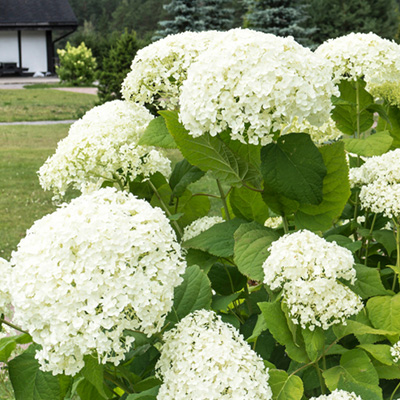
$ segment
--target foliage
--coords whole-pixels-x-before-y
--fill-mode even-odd
[[[281,36],[293,36],[299,42],[305,45],[313,44],[309,37],[316,31],[311,24],[308,28],[304,28],[304,23],[308,18],[304,8],[298,1],[288,0],[245,0],[248,10],[245,16],[245,26],[252,29]]]
[[[212,104],[213,93],[197,62],[183,67],[187,82],[197,74],[204,87],[191,101],[193,109],[200,100],[209,105],[195,117],[213,116],[223,128],[211,135],[207,127],[193,134],[180,115],[182,108],[160,110],[138,139],[137,146],[158,145],[179,150],[185,159],[176,164],[169,178],[157,173],[147,177],[131,175],[118,166],[113,177],[96,176],[98,185],[115,187],[87,193],[35,224],[36,233],[28,248],[23,244],[8,263],[3,263],[5,280],[11,282],[3,291],[15,305],[15,321],[22,334],[0,339],[0,361],[6,361],[17,400],[69,399],[77,393],[82,400],[107,399],[135,400],[192,399],[200,400],[233,399],[291,400],[318,399],[392,400],[399,397],[400,367],[398,361],[400,330],[400,208],[387,215],[362,202],[361,187],[375,177],[395,188],[400,185],[397,150],[400,146],[399,109],[371,96],[363,78],[369,65],[354,57],[359,72],[351,80],[347,74],[334,76],[338,89],[330,92],[335,107],[329,102],[312,103],[316,96],[294,96],[274,113],[268,109],[271,98],[306,87],[294,71],[300,66],[292,58],[309,50],[289,51],[288,46],[272,46],[276,58],[270,59],[271,48],[260,48],[255,58],[253,51],[263,33],[246,31],[216,37],[216,49],[202,49],[211,73],[227,63],[223,45],[232,50],[231,59],[247,60],[263,71],[266,65],[284,73],[270,84],[259,85],[258,74],[242,74],[244,67],[221,75],[217,111]],[[138,279],[119,279],[140,264],[135,273],[168,279],[174,262],[164,269],[153,263],[158,257],[173,253],[161,238],[165,229],[152,226],[162,220],[170,231],[174,250],[184,255],[187,266],[167,311],[158,305],[169,296],[151,296],[151,288]],[[281,120],[296,106],[302,106],[311,125],[314,121],[307,111],[326,112],[325,124],[333,120],[343,137],[317,145],[308,133],[288,130]],[[79,331],[83,318],[91,329],[100,326],[101,334],[120,334],[118,353],[86,343],[87,330]],[[116,226],[92,215],[97,203],[90,203],[90,198],[102,197],[104,193],[115,193],[104,198],[104,206],[121,209]],[[56,362],[61,364],[52,372],[69,371],[68,357],[74,358],[74,338],[82,347],[75,356],[84,364],[74,376],[44,372]],[[163,315],[146,329],[137,325],[138,311],[125,302],[132,296],[147,317],[158,311]],[[332,70],[318,77],[314,72],[328,61],[306,63],[315,86],[331,85]],[[32,338],[24,330],[48,339],[42,349],[35,343],[13,359],[11,351]],[[252,143],[248,133],[266,120],[272,123],[263,132],[269,141]],[[109,311],[111,320],[122,315],[133,325],[118,333],[119,325],[108,320],[101,326],[98,318]],[[98,299],[92,290],[106,274],[108,278],[105,287],[111,287],[113,296]],[[196,191],[196,184],[206,177],[215,180],[215,192]],[[140,212],[125,206],[125,201],[112,199],[113,195],[147,204]],[[47,301],[46,278],[57,288],[60,299]],[[210,218],[210,198],[220,200],[219,218]],[[77,293],[83,317],[66,308]],[[109,110],[103,116],[117,126],[125,119]],[[274,228],[264,226],[265,219],[280,216],[282,223]],[[99,147],[98,166],[107,155],[107,148]],[[165,214],[155,219],[151,207],[161,207]],[[232,114],[243,119],[234,124],[226,124]],[[349,178],[349,172],[364,172],[359,180]],[[54,218],[54,229],[38,229]],[[33,318],[29,304],[36,304],[37,318]],[[243,52],[233,52],[232,37]],[[113,130],[102,135],[114,143]],[[92,166],[90,154],[79,161]],[[59,346],[59,338],[67,337],[69,345]],[[240,115],[231,110],[240,99]],[[125,225],[135,216],[138,223],[133,227]],[[398,66],[396,55],[385,55]],[[288,43],[291,39],[277,39],[273,43]],[[365,155],[374,157],[362,167]],[[242,85],[251,96],[241,96]],[[115,310],[118,303],[128,305],[121,310]],[[181,82],[176,81],[176,93],[180,93]],[[70,212],[77,203],[86,206]],[[255,107],[256,93],[262,106]],[[151,243],[141,235],[155,237]],[[387,193],[374,193],[381,200]],[[33,356],[38,353],[42,367]],[[182,240],[183,232],[193,233]],[[150,86],[155,94],[159,85]],[[11,322],[2,317],[3,326]],[[399,203],[399,195],[390,200]],[[255,113],[257,118],[244,118]]]
[[[132,61],[140,47],[140,44],[136,37],[136,33],[125,31],[111,48],[107,56],[103,60],[102,67],[98,75],[98,94],[100,102],[103,103],[110,100],[121,99],[121,86],[123,81],[130,69]]]
[[[229,7],[231,2],[228,0],[197,0],[199,9],[200,16],[203,26],[203,30],[218,30],[222,31],[230,29],[234,26],[233,15],[233,9]]]
[[[78,47],[74,47],[68,42],[65,49],[57,50],[59,57],[60,66],[56,67],[56,72],[62,82],[67,82],[74,86],[83,86],[91,85],[95,79],[95,70],[97,66],[96,61],[92,54],[91,50],[87,48],[83,41]]]
[[[351,0],[347,1],[335,0],[304,0],[308,6],[307,11],[309,18],[305,26],[318,29],[311,33],[310,39],[315,43],[319,44],[330,38],[335,38],[353,32],[361,32],[366,33],[373,32],[385,38],[392,39],[398,34],[399,18],[398,6],[395,0]],[[325,11],[329,8],[329,12]]]

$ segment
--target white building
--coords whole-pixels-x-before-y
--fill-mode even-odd
[[[67,0],[0,0],[0,75],[10,73],[23,71],[30,74],[37,72],[54,72],[54,43],[74,31],[78,25],[75,15]]]

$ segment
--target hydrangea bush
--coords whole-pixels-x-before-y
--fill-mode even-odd
[[[0,259],[0,327],[0,362],[5,363],[17,400],[97,399],[146,400],[259,400],[393,400],[400,397],[400,205],[400,153],[400,110],[394,102],[375,89],[400,82],[399,45],[370,34],[353,34],[325,42],[313,53],[291,39],[237,28],[227,32],[186,33],[167,37],[138,52],[122,87],[123,99],[94,108],[72,126],[68,135],[39,171],[40,183],[63,203],[56,211],[33,224],[9,261]],[[19,344],[29,346],[21,353],[14,353]],[[165,154],[173,155],[172,167]],[[75,188],[75,199],[67,189]]]

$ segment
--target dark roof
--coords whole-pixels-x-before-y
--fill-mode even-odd
[[[57,27],[66,28],[76,27],[78,23],[75,15],[67,0],[0,0],[0,29],[21,28],[27,28],[32,27],[36,29],[41,28],[45,29],[50,27],[53,28]]]

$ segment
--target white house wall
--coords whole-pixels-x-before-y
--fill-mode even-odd
[[[48,70],[47,63],[46,31],[21,31],[21,42],[22,64],[22,68],[29,68],[28,72],[45,72]]]
[[[19,64],[18,43],[18,35],[17,31],[0,31],[0,62],[13,62]]]

